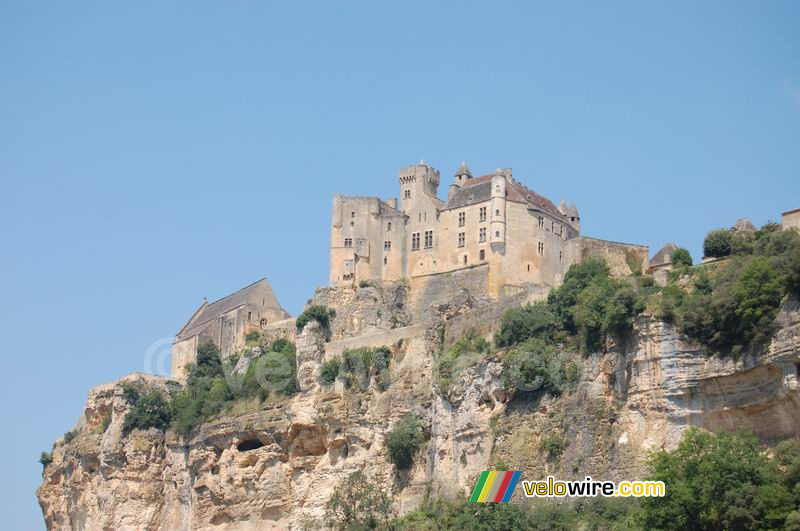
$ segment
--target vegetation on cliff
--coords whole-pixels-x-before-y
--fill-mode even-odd
[[[413,463],[415,456],[421,447],[423,442],[422,427],[416,416],[412,414],[407,414],[399,420],[397,424],[386,436],[385,441],[389,459],[395,466],[399,470],[404,470],[410,468]]]
[[[652,453],[648,463],[648,479],[665,482],[665,496],[658,498],[593,498],[577,499],[565,504],[557,504],[545,499],[532,500],[524,497],[519,486],[513,503],[470,503],[461,498],[454,500],[440,498],[427,501],[402,517],[393,519],[392,499],[361,472],[354,472],[336,488],[328,506],[328,525],[338,529],[418,529],[422,530],[459,529],[465,530],[637,529],[690,530],[715,529],[800,529],[800,439],[784,441],[775,448],[773,458],[768,456],[753,436],[743,433],[713,434],[693,428],[686,432],[678,447],[672,451],[657,451]]]
[[[735,356],[749,350],[757,351],[765,346],[776,330],[775,319],[785,294],[800,295],[800,234],[794,231],[781,231],[773,224],[768,224],[754,233],[736,234],[729,232],[712,231],[707,238],[707,245],[713,249],[713,256],[726,256],[725,260],[674,271],[669,284],[652,295],[647,305],[656,316],[676,323],[685,334],[703,344],[713,353]]]
[[[320,369],[320,381],[325,385],[332,385],[338,376],[345,376],[345,384],[348,389],[359,388],[366,389],[369,385],[370,381],[374,379],[378,389],[382,391],[386,389],[390,382],[389,368],[391,355],[390,349],[385,346],[379,347],[364,347],[345,350],[341,356],[337,356],[323,363]]]

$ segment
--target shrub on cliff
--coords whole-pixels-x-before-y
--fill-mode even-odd
[[[42,472],[53,462],[53,458],[51,452],[42,451],[39,458],[39,462],[43,468]]]
[[[459,371],[478,363],[486,357],[490,350],[490,344],[473,329],[469,329],[463,337],[445,351],[439,354],[434,372],[436,382],[441,392],[447,394],[454,377]]]
[[[559,396],[563,391],[575,389],[580,376],[580,369],[577,364],[568,362],[566,357],[547,342],[540,339],[531,339],[518,346],[503,357],[503,366],[502,377],[505,389],[512,398],[526,398],[536,399],[546,395]]]
[[[704,239],[703,248],[704,256],[712,258],[720,258],[728,256],[732,253],[734,241],[734,235],[729,229],[716,229],[709,232]]]
[[[495,337],[495,342],[498,347],[508,347],[534,337],[551,338],[561,328],[560,323],[552,307],[543,301],[517,308],[513,308],[505,312],[501,318],[500,328]]]
[[[330,319],[335,316],[335,311],[324,306],[320,305],[309,305],[296,320],[296,326],[298,333],[302,331],[307,323],[313,320],[318,322],[322,330],[327,334],[330,332]]]
[[[340,359],[336,357],[322,363],[320,371],[320,379],[323,384],[330,385],[334,383],[340,371]]]
[[[577,333],[577,327],[574,321],[574,309],[577,304],[579,295],[591,284],[597,280],[602,280],[609,277],[609,269],[604,259],[597,257],[591,257],[581,263],[571,265],[564,277],[564,282],[559,288],[552,290],[548,296],[548,302],[556,314],[561,320],[564,328],[571,333]]]
[[[394,514],[391,499],[385,490],[370,482],[362,471],[355,471],[337,485],[326,506],[326,521],[330,528],[351,530],[392,529],[391,522]]]
[[[169,402],[165,397],[163,393],[157,390],[151,390],[143,393],[133,404],[125,416],[123,423],[123,434],[127,434],[134,429],[143,429],[156,428],[162,430],[167,428],[171,422],[172,416],[171,408]]]
[[[412,414],[407,414],[399,420],[395,427],[386,436],[386,445],[389,459],[395,466],[399,470],[404,470],[410,468],[413,463],[414,457],[423,443],[422,428],[416,416]]]

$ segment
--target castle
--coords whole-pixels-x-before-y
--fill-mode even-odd
[[[551,287],[559,285],[570,265],[581,261],[590,255],[602,254],[617,274],[628,274],[634,269],[647,269],[647,246],[617,243],[580,236],[581,220],[575,205],[555,204],[514,179],[511,169],[499,169],[486,175],[474,177],[464,162],[456,171],[445,202],[437,196],[441,173],[422,161],[399,171],[400,200],[369,197],[336,195],[333,199],[329,283],[334,286],[417,278],[479,267],[485,267],[485,292],[494,297],[530,286]]]

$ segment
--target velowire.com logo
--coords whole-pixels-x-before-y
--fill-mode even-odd
[[[469,502],[508,502],[511,498],[521,475],[521,471],[483,471],[480,476]]]

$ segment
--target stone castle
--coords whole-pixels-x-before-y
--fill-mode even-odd
[[[464,162],[456,171],[445,202],[437,196],[441,173],[423,161],[399,171],[400,200],[338,195],[333,199],[329,283],[334,286],[417,278],[475,268],[484,268],[486,294],[495,297],[532,286],[551,287],[559,285],[570,265],[581,262],[588,255],[603,254],[617,274],[626,274],[637,268],[647,269],[647,246],[617,243],[581,236],[581,221],[576,207],[562,202],[559,206],[514,179],[511,169],[499,169],[486,175],[474,177]]]

